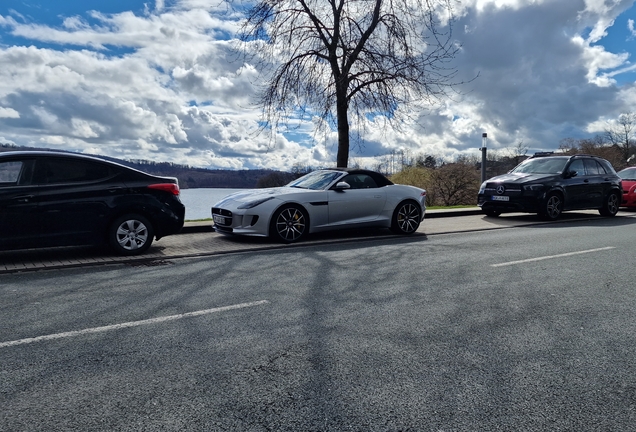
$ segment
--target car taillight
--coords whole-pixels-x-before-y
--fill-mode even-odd
[[[158,184],[153,184],[146,186],[151,189],[159,190],[170,193],[177,196],[180,194],[180,189],[177,183],[160,183]]]

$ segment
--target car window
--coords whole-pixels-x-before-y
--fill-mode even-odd
[[[526,160],[512,170],[511,172],[518,173],[547,174],[561,174],[569,158],[559,157],[554,158],[535,158]]]
[[[0,183],[17,184],[18,179],[23,166],[23,161],[9,161],[7,162],[0,162]]]
[[[37,181],[41,184],[69,183],[97,181],[109,177],[113,175],[112,169],[108,166],[90,161],[55,158],[56,159],[44,159],[38,166]]]
[[[576,159],[570,164],[569,169],[569,171],[574,171],[576,172],[578,176],[582,176],[586,175],[584,161],[581,159]]]
[[[377,184],[369,175],[365,174],[349,174],[341,180],[349,184],[351,189],[356,189],[377,188]]]
[[[7,185],[15,185],[19,186],[30,185],[32,178],[34,163],[34,159],[28,159],[24,160],[0,162],[0,184]]]
[[[596,161],[592,159],[585,159],[585,163],[586,171],[588,175],[598,175],[605,174],[605,171],[603,167]]]
[[[604,169],[605,173],[610,174],[616,174],[616,173],[613,166],[607,160],[603,159],[599,159],[596,161],[600,163],[600,164]]]

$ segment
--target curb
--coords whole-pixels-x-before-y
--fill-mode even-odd
[[[439,210],[427,210],[424,221],[429,218],[452,217],[475,215],[482,214],[481,208],[476,207],[474,208]],[[203,233],[214,232],[212,225],[212,221],[186,221],[179,234]]]

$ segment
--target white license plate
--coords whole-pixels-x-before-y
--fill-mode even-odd
[[[509,201],[509,197],[507,196],[492,196],[492,200],[495,201]]]
[[[215,224],[224,225],[226,225],[226,221],[225,217],[219,216],[215,214],[214,216],[213,214],[213,220]]]

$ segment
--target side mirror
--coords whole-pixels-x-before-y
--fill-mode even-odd
[[[346,182],[342,181],[336,184],[335,189],[336,191],[340,191],[348,189],[350,189],[350,185]]]
[[[565,178],[572,178],[577,176],[577,171],[571,170],[570,170],[566,172]]]

